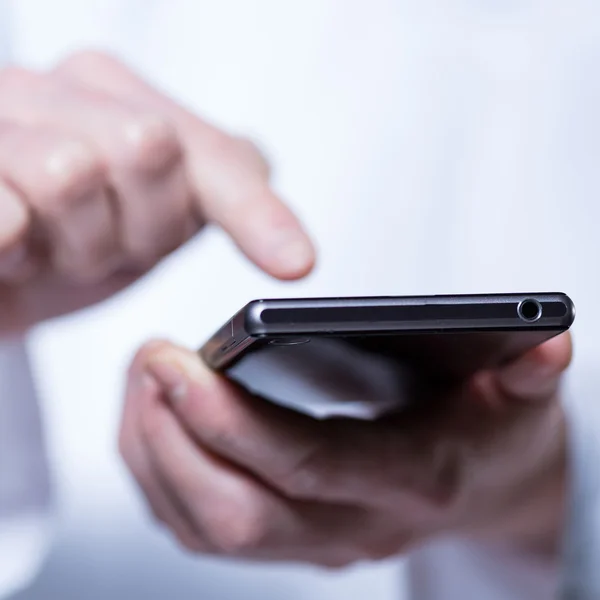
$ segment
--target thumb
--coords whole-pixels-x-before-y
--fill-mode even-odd
[[[230,384],[204,364],[198,354],[192,351],[164,340],[150,342],[140,353],[141,358],[135,359],[140,361],[142,369],[148,372],[162,384],[171,401],[177,404],[187,396],[190,386],[201,386],[204,391],[223,393],[220,388],[228,388]]]
[[[536,401],[544,399],[556,394],[563,374],[570,364],[572,356],[572,344],[570,334],[566,333],[552,339],[533,349],[521,357],[499,370],[496,375],[498,384],[502,392],[509,396],[525,400]]]

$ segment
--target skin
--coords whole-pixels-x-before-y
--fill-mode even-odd
[[[485,544],[502,545],[549,558],[557,553],[564,507],[566,470],[564,417],[558,400],[561,377],[571,358],[570,336],[563,334],[499,370],[480,373],[451,394],[432,399],[436,409],[386,417],[372,423],[341,419],[315,420],[251,396],[205,367],[195,354],[160,340],[149,344],[139,352],[131,368],[120,438],[121,451],[157,519],[168,526],[184,547],[192,551],[264,560],[292,560],[339,568],[358,561],[377,559],[408,551],[437,536],[465,536]]]
[[[19,334],[39,322],[101,301],[136,280],[170,252],[185,242],[209,222],[223,228],[246,256],[267,273],[282,279],[295,279],[309,272],[314,262],[314,248],[296,218],[269,187],[269,166],[252,144],[214,128],[143,81],[117,60],[101,54],[88,52],[72,56],[50,72],[34,72],[18,68],[0,70],[0,336]]]
[[[570,338],[566,335],[549,342],[501,370],[479,374],[449,396],[432,399],[436,410],[388,417],[372,423],[343,420],[316,421],[252,397],[206,368],[195,354],[165,342],[152,342],[138,352],[129,374],[119,449],[155,515],[191,551],[265,560],[296,560],[334,567],[404,552],[435,536],[451,534],[548,554],[554,552],[561,525],[566,472],[564,418],[558,400],[560,379],[572,356]],[[95,52],[75,55],[50,72],[39,73],[13,68],[0,72],[0,337],[20,335],[41,321],[94,304],[125,288],[208,223],[222,227],[252,262],[275,278],[296,279],[311,271],[315,252],[301,225],[269,187],[267,163],[253,145],[214,128],[145,83],[117,60]]]

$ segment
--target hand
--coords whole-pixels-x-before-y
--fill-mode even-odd
[[[153,342],[140,351],[131,368],[120,437],[120,450],[145,495],[156,518],[167,525],[189,550],[258,559],[303,561],[328,566],[341,566],[360,560],[381,558],[403,552],[437,535],[467,536],[493,544],[506,544],[537,552],[552,552],[559,537],[565,492],[565,426],[558,396],[560,379],[572,356],[570,336],[562,334],[500,370],[480,373],[447,397],[433,398],[425,409],[368,422],[339,419],[318,421],[253,397],[205,367],[196,355],[163,342]]]
[[[0,335],[22,331],[36,322],[97,302],[129,284],[210,221],[221,226],[253,262],[272,275],[286,280],[307,274],[314,261],[313,249],[298,222],[268,186],[269,168],[251,143],[233,138],[201,120],[141,80],[116,60],[94,52],[73,56],[51,72],[38,73],[17,68],[0,70]]]

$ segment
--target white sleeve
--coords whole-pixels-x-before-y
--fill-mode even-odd
[[[51,504],[49,477],[39,409],[32,379],[24,339],[0,342],[0,598],[11,594],[27,585],[35,575],[45,557],[49,541],[49,531]]]
[[[563,573],[563,588],[560,596],[561,600],[597,600],[600,596],[600,374],[592,364],[586,369],[579,369],[571,378],[566,406],[569,421],[570,437],[571,494],[564,550]]]
[[[487,547],[477,543],[456,539],[446,539],[430,543],[409,555],[407,574],[410,597],[420,600],[446,600],[450,598],[481,598],[487,600],[546,600],[556,597],[557,585],[558,562],[512,551]]]

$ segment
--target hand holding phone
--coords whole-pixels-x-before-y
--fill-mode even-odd
[[[316,420],[253,396],[201,362],[197,354],[166,343],[154,343],[140,351],[131,369],[120,440],[121,451],[157,518],[165,523],[184,546],[193,551],[272,561],[295,561],[337,567],[392,556],[439,536],[455,536],[545,556],[557,547],[565,501],[566,459],[564,418],[558,396],[560,379],[571,358],[570,335],[557,336],[513,360],[470,377],[451,392],[432,399],[437,410],[416,410],[368,421],[349,419]]]
[[[456,385],[478,371],[503,364],[570,327],[574,317],[573,302],[565,294],[496,294],[468,296],[393,297],[261,300],[250,302],[222,327],[199,351],[206,363],[253,393],[278,403],[319,417],[339,415],[372,418],[415,402],[424,396],[434,395],[431,387]]]

